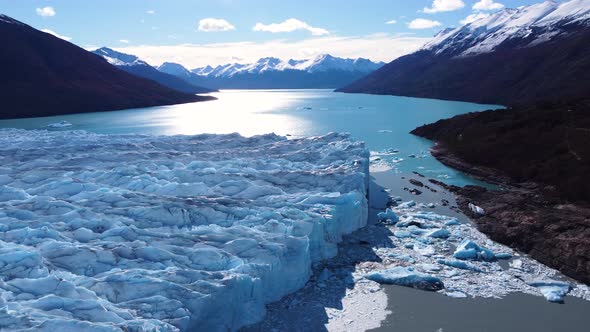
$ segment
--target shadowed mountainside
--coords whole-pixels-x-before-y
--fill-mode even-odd
[[[2,103],[0,118],[16,118],[46,116],[63,114],[108,111],[123,109],[175,104],[209,100],[213,97],[191,95],[170,89],[150,80],[137,77],[115,68],[102,58],[54,36],[37,30],[9,17],[0,15],[0,44],[5,45],[0,52],[0,70],[2,74],[0,80],[0,99]]]
[[[507,44],[493,52],[464,57],[440,56],[426,50],[402,57],[367,76],[337,91],[346,92],[395,95],[511,105],[528,103],[540,100],[585,97],[590,88],[590,29],[584,29],[562,38],[558,38],[532,47],[513,47]]]

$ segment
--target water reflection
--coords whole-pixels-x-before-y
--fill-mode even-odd
[[[246,136],[271,133],[296,137],[325,134],[329,132],[350,132],[354,138],[365,141],[375,158],[380,158],[386,165],[400,172],[419,170],[429,176],[439,178],[453,184],[461,185],[474,182],[453,170],[442,165],[429,155],[428,150],[433,142],[410,135],[410,131],[415,127],[459,114],[493,108],[497,106],[437,100],[388,96],[335,93],[329,90],[229,90],[213,94],[218,100],[207,102],[109,112],[78,114],[40,118],[0,121],[0,127],[9,127],[29,129],[42,129],[52,122],[67,121],[74,125],[67,130],[84,130],[98,133],[113,134],[133,133],[163,135],[211,133],[239,133]]]

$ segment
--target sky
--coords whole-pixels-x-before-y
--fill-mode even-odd
[[[389,61],[418,49],[437,32],[445,28],[460,26],[466,19],[488,14],[503,8],[513,8],[540,2],[541,0],[294,0],[113,0],[88,1],[67,0],[0,0],[0,12],[26,23],[36,28],[56,35],[89,50],[104,46],[136,55],[154,66],[166,61],[177,62],[189,68],[237,62],[244,63],[253,62],[262,57],[274,56],[284,59],[304,59],[327,53],[341,57],[353,58],[362,57],[377,61]]]

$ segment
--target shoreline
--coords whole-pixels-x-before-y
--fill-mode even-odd
[[[426,183],[426,179],[415,173],[397,173],[390,171],[372,171],[370,211],[368,226],[344,237],[339,246],[338,255],[314,268],[314,274],[305,287],[267,306],[267,315],[263,321],[239,330],[245,332],[277,330],[352,331],[395,331],[407,327],[414,331],[435,331],[432,326],[452,331],[470,331],[466,326],[477,326],[483,331],[502,331],[491,324],[479,324],[478,317],[488,319],[491,306],[501,307],[511,321],[517,326],[528,326],[536,311],[553,312],[551,324],[536,324],[545,328],[538,331],[551,331],[563,327],[575,330],[590,323],[586,317],[576,318],[574,313],[590,311],[590,298],[583,289],[577,289],[567,296],[564,304],[559,305],[550,303],[535,289],[518,286],[522,281],[517,277],[531,273],[549,276],[553,275],[552,270],[541,266],[524,255],[514,254],[514,260],[523,262],[524,269],[517,271],[508,266],[510,261],[499,263],[504,267],[482,274],[463,274],[464,281],[449,281],[449,289],[455,289],[453,283],[458,282],[457,286],[480,285],[471,290],[465,289],[466,298],[458,299],[441,292],[428,292],[400,286],[381,285],[363,278],[367,273],[392,266],[416,266],[419,270],[428,265],[419,261],[412,265],[401,258],[403,247],[394,234],[397,228],[377,222],[376,214],[389,206],[391,195],[399,195],[404,201],[415,200],[420,206],[429,202],[435,203],[435,207],[427,210],[457,219],[464,226],[456,226],[467,232],[475,228],[468,217],[458,209],[453,193],[437,185],[427,184],[421,195],[414,195],[403,187],[413,187],[411,180],[418,180]],[[467,307],[474,318],[457,319],[442,313],[462,312]],[[502,275],[501,270],[507,271],[504,282],[515,285],[507,287],[492,281]],[[530,314],[525,315],[511,314],[520,312],[524,304]],[[446,205],[440,204],[445,199]],[[483,243],[482,237],[477,241]]]
[[[590,220],[590,208],[565,202],[559,198],[554,188],[533,183],[517,183],[499,172],[489,168],[471,165],[449,151],[442,144],[438,143],[431,150],[432,156],[447,166],[458,170],[479,180],[498,185],[502,190],[492,190],[477,186],[459,187],[445,184],[437,180],[430,180],[454,193],[459,207],[476,225],[478,229],[493,240],[529,255],[536,260],[582,283],[590,284],[590,225],[586,220]],[[469,209],[469,202],[481,207],[487,212],[480,216]]]

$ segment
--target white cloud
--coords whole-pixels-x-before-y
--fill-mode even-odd
[[[125,44],[129,44],[130,43],[129,40],[125,39],[121,39],[118,41]]]
[[[69,41],[73,38],[65,36],[64,36],[57,33],[49,29],[43,29],[40,31],[47,33],[64,40]]]
[[[475,10],[481,11],[485,11],[498,10],[504,8],[504,5],[500,3],[494,2],[494,0],[480,0],[480,1],[474,4],[472,8]]]
[[[299,41],[275,40],[260,42],[246,42],[199,44],[189,44],[158,46],[151,45],[116,47],[116,49],[122,52],[136,55],[153,65],[159,65],[164,62],[169,61],[178,62],[189,68],[194,68],[209,65],[215,66],[236,61],[235,57],[239,56],[242,63],[251,63],[263,57],[272,56],[284,59],[306,59],[311,58],[319,54],[328,53],[338,57],[353,58],[363,57],[376,61],[383,61],[387,62],[415,51],[432,39],[412,36],[399,36],[383,33],[361,36],[333,36],[315,37]]]
[[[150,10],[146,11],[146,13],[152,15],[156,13],[154,10]]]
[[[219,32],[235,30],[235,26],[230,23],[225,19],[211,18],[200,19],[198,30],[206,32]]]
[[[269,24],[257,23],[253,28],[254,31],[261,31],[274,33],[287,32],[292,32],[298,30],[305,30],[310,31],[312,35],[317,36],[325,35],[329,34],[329,31],[325,29],[314,27],[300,20],[294,18],[290,18],[280,23],[273,23]]]
[[[36,11],[37,15],[44,17],[51,17],[56,15],[56,13],[53,7],[48,6],[46,7],[40,8],[36,8]]]
[[[388,21],[384,24],[389,24],[390,25],[398,23],[397,22],[397,20],[390,20]]]
[[[437,21],[425,19],[415,19],[408,24],[408,28],[413,29],[427,29],[437,27],[442,25],[442,23]]]
[[[454,11],[465,7],[465,3],[461,0],[433,0],[432,7],[426,7],[422,10],[426,13],[431,14],[441,12],[445,12]]]
[[[472,23],[476,21],[487,17],[491,15],[484,13],[475,13],[468,16],[464,19],[460,21],[460,23],[465,25],[466,24]]]

